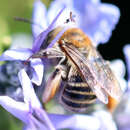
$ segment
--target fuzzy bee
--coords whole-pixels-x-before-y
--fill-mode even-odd
[[[35,54],[32,55],[31,58],[37,58],[60,59],[59,63],[55,66],[55,70],[54,71],[49,78],[46,84],[45,89],[43,93],[43,102],[45,103],[49,101],[53,98],[58,90],[60,94],[59,99],[60,103],[64,105],[67,108],[72,111],[79,112],[83,111],[90,105],[95,102],[96,98],[97,98],[101,101],[106,104],[108,103],[108,96],[109,96],[117,100],[121,97],[122,93],[120,86],[115,76],[110,68],[108,64],[101,56],[93,45],[91,41],[85,33],[81,30],[77,28],[71,28],[64,32],[64,33],[60,38],[54,45],[52,48],[49,48],[45,49],[41,48],[41,50]],[[63,28],[61,27],[57,27],[49,33],[45,41],[48,45],[50,43]]]

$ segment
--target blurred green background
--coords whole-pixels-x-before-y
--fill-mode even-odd
[[[30,24],[16,21],[14,19],[15,16],[31,19],[32,15],[33,4],[34,0],[11,0],[13,1],[7,0],[1,0],[0,3],[0,54],[6,49],[9,47],[12,41],[12,36],[16,34],[22,33],[27,34],[31,36],[31,28]],[[0,106],[0,130],[21,130],[22,128],[22,123],[18,120],[15,118],[9,113]],[[48,7],[51,0],[42,0],[47,6]]]
[[[32,11],[33,5],[34,0],[24,0],[20,1],[16,0],[11,1],[9,0],[3,0],[3,1],[1,0],[0,9],[0,54],[3,51],[4,47],[8,46],[11,42],[11,36],[14,34],[23,32],[22,33],[32,34],[31,33],[31,29],[29,24],[27,23],[19,22],[14,20],[14,17],[22,17],[26,18],[31,19],[32,15]],[[46,4],[47,8],[48,7],[50,2],[52,1],[50,0],[42,0],[42,2]]]

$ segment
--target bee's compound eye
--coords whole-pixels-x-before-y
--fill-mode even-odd
[[[57,73],[61,70],[58,68],[56,68],[55,71]]]

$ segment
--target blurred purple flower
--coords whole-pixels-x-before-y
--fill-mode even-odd
[[[117,109],[114,114],[116,123],[118,127],[119,130],[129,130],[130,128],[130,45],[128,44],[129,45],[125,45],[125,47],[123,49],[126,61],[127,70],[128,74],[128,81],[126,85],[128,89],[127,88],[126,92],[122,98],[122,99],[120,103],[117,108]]]
[[[130,114],[126,113],[123,112],[122,114],[120,113],[117,117],[118,130],[129,130],[130,128]]]
[[[47,115],[43,109],[42,111],[41,105],[35,93],[31,82],[25,70],[23,68],[19,73],[18,75],[19,77],[22,88],[23,88],[24,102],[20,102],[16,101],[13,99],[7,96],[0,96],[0,105],[3,107],[12,114],[19,119],[24,122],[28,129],[37,130],[41,130],[46,128],[47,129],[54,130],[54,129],[53,125],[52,125],[50,120],[49,120]],[[42,117],[43,115],[43,119]]]
[[[72,0],[56,0],[52,2],[48,10],[48,12],[44,4],[39,0],[35,0],[33,12],[33,22],[37,24],[32,25],[32,30],[34,38],[39,35],[40,32],[47,27],[55,16],[55,15],[61,8],[65,6],[67,7],[60,17],[57,21],[57,25],[62,25],[60,24],[64,22],[69,18],[69,14],[71,10],[73,14],[76,15],[75,19],[77,26],[78,27],[82,29],[95,43],[97,45],[100,43],[104,43],[108,41],[112,33],[112,31],[115,27],[115,26],[118,22],[120,16],[120,12],[118,8],[114,5],[110,4],[101,3],[100,0],[82,0],[78,1]],[[38,25],[40,26],[35,26]]]
[[[128,88],[130,91],[130,44],[129,44],[124,47],[124,51],[126,62],[128,75]]]
[[[36,95],[32,84],[25,70],[23,68],[18,74],[22,88],[23,88],[24,102],[15,101],[15,100],[7,96],[0,96],[0,105],[17,118],[21,120],[25,125],[24,129],[29,130],[42,130],[46,129],[51,130],[67,128],[73,129],[84,130],[97,130],[105,128],[106,130],[110,130],[108,129],[111,128],[111,130],[116,130],[116,127],[114,121],[113,121],[110,113],[103,111],[98,111],[94,113],[90,116],[86,115],[74,114],[76,115],[64,115],[52,114],[48,114],[43,110],[39,100],[38,99]],[[105,121],[104,119],[105,116]],[[94,122],[94,126],[93,124]]]
[[[71,10],[67,12],[73,11],[74,14],[76,14],[76,18],[80,19],[79,22],[76,19],[77,25],[86,32],[97,44],[100,42],[106,42],[111,33],[111,32],[118,20],[119,14],[119,10],[114,6],[106,4],[102,4],[98,1],[95,0],[89,1],[88,0],[83,2],[82,0],[78,3],[66,0],[67,1],[59,0],[55,0],[52,4],[47,14],[46,9],[43,4],[41,4],[40,0],[36,0],[34,5],[33,22],[36,24],[32,25],[32,29],[35,40],[32,49],[27,49],[7,50],[0,58],[0,60],[15,60],[26,61],[31,55],[39,50],[41,45],[49,32],[53,29],[55,21],[60,23],[64,23],[69,16],[65,17],[66,11],[62,12],[64,8],[60,11],[51,24],[50,22],[53,17],[52,15],[52,11],[55,13],[64,6],[67,5]],[[33,77],[31,81],[26,72],[25,68],[20,70],[19,74],[18,74],[21,85],[23,89],[24,102],[18,102],[7,96],[0,96],[0,105],[16,117],[25,123],[25,130],[37,130],[49,129],[49,130],[69,128],[71,129],[86,130],[100,130],[98,129],[105,130],[103,129],[109,130],[109,129],[113,130],[117,130],[116,126],[114,122],[110,113],[103,111],[98,111],[92,114],[91,116],[78,114],[72,115],[64,115],[48,114],[43,110],[41,105],[34,91],[32,83],[33,82],[39,85],[41,82],[42,76],[41,71],[43,68],[41,60],[35,62],[36,59],[30,59],[30,63],[33,69]],[[59,33],[57,37],[52,42],[49,47],[63,34],[64,30],[60,33]],[[86,24],[82,23],[83,19],[87,21]],[[110,8],[111,12],[107,12]],[[58,18],[60,14],[62,17]],[[41,19],[41,18],[43,18],[43,23]],[[63,21],[60,22],[60,18]],[[49,23],[50,25],[46,28]],[[46,21],[46,16],[48,18]],[[90,15],[92,12],[92,16]],[[86,7],[85,4],[83,4],[86,3]],[[83,6],[83,8],[80,7]],[[96,30],[93,29],[96,28]]]

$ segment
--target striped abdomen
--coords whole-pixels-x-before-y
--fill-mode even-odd
[[[64,89],[61,95],[61,100],[62,104],[64,104],[68,109],[72,111],[79,112],[84,111],[86,108],[87,107],[91,104],[96,100],[96,95],[95,95],[87,84],[88,83],[80,82],[69,82],[65,85],[67,86],[64,86]]]

